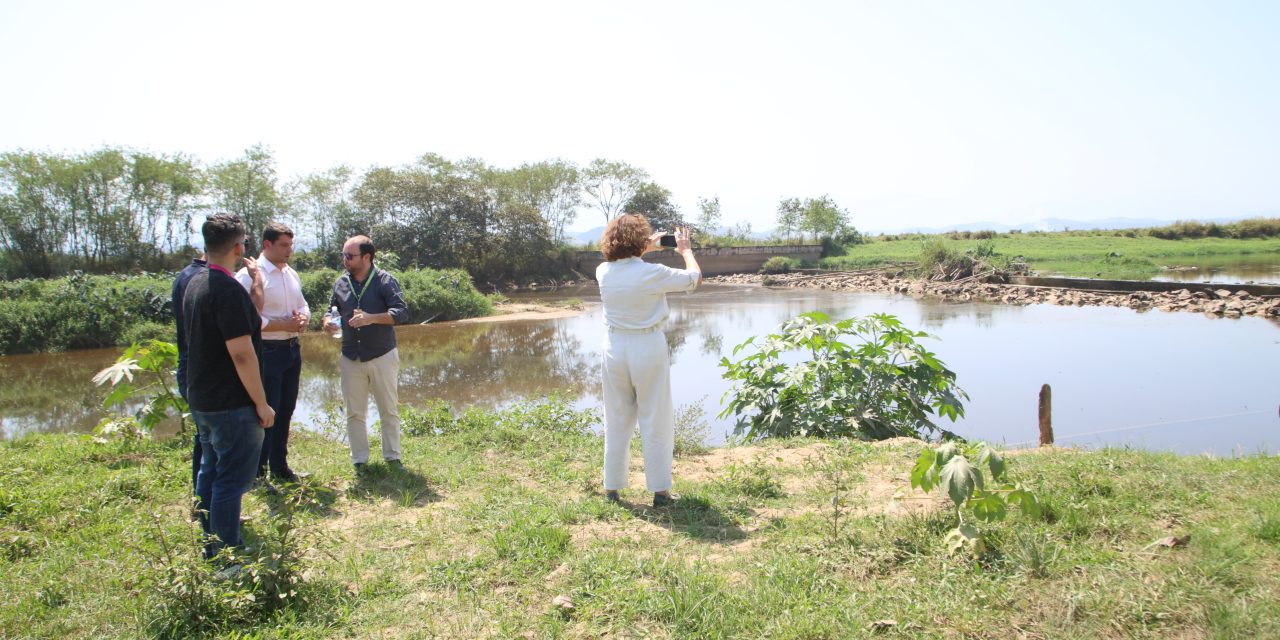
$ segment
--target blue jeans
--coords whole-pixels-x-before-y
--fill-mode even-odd
[[[272,428],[266,432],[259,461],[258,475],[264,475],[268,466],[273,476],[287,476],[291,471],[287,462],[289,426],[296,406],[302,363],[299,344],[295,342],[289,345],[264,342],[262,354],[262,368],[263,382],[267,403],[277,412]]]
[[[196,485],[202,528],[207,536],[217,536],[208,540],[205,549],[206,558],[213,558],[222,547],[241,547],[240,522],[242,495],[251,487],[257,466],[264,435],[254,406],[218,412],[192,412],[202,447],[201,465]]]

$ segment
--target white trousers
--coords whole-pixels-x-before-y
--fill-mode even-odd
[[[340,354],[339,363],[341,387],[345,405],[348,437],[352,463],[367,463],[370,456],[370,448],[367,431],[367,415],[371,390],[380,416],[382,453],[385,460],[397,460],[401,459],[400,442],[400,417],[398,411],[398,376],[399,364],[398,349],[393,349],[386,354],[365,362],[350,359]]]
[[[603,370],[603,386],[605,433],[604,486],[607,491],[627,488],[630,456],[629,445],[634,430],[638,422],[643,449],[647,488],[653,492],[671,490],[674,440],[674,413],[672,401],[668,347],[664,333],[657,331],[646,333],[627,333],[609,330],[604,341]]]

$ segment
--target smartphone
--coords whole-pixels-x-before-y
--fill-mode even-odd
[[[664,247],[668,247],[673,248],[677,246],[676,238],[674,234],[665,234],[660,237],[659,246]]]

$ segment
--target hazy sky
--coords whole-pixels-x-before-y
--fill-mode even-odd
[[[692,214],[697,196],[720,195],[727,222],[749,220],[758,230],[770,227],[779,198],[831,195],[863,230],[982,221],[1017,223],[1053,216],[1087,220],[1115,216],[1165,219],[1280,214],[1280,2],[1071,1],[695,2],[77,2],[0,0],[0,148],[79,152],[107,145],[192,154],[207,162],[233,157],[259,141],[274,149],[282,178],[343,163],[359,167],[408,163],[427,151],[453,158],[474,156],[501,167],[557,157],[583,164],[600,155],[646,168]],[[575,228],[600,225],[600,215],[584,210]]]

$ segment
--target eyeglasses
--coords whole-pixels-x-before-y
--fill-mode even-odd
[[[346,261],[353,260],[363,254],[353,254],[342,252],[341,255],[345,262]]]

